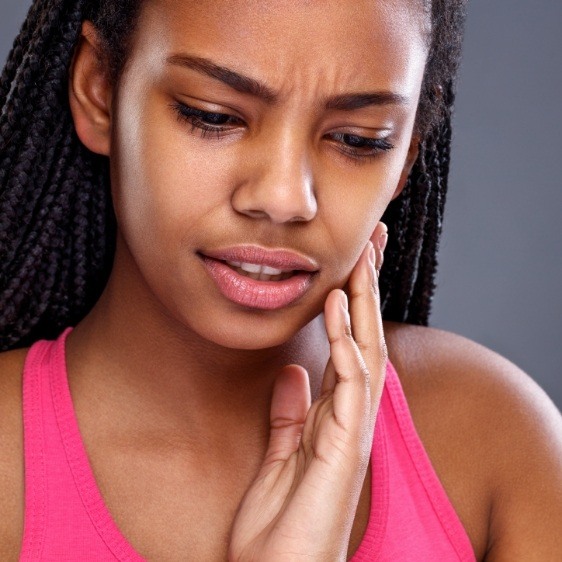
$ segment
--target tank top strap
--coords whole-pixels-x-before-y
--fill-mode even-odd
[[[46,523],[47,499],[45,460],[44,453],[44,430],[45,424],[43,408],[46,393],[50,392],[47,381],[41,375],[51,351],[51,342],[45,341],[39,341],[30,348],[25,359],[22,384],[23,388],[24,461],[25,506],[24,531],[20,560],[41,560]]]
[[[385,536],[387,527],[389,504],[389,469],[388,460],[386,422],[385,417],[382,412],[388,408],[388,397],[385,383],[381,399],[381,404],[376,419],[372,447],[370,456],[371,466],[370,495],[370,507],[368,524],[362,539],[350,562],[371,562],[378,559]],[[388,379],[388,365],[386,376]]]
[[[66,338],[73,328],[68,328],[54,341],[38,341],[28,351],[24,366],[23,389],[25,503],[24,534],[19,562],[59,562],[63,560],[79,560],[83,562],[101,562],[118,560],[124,562],[144,562],[143,558],[137,553],[120,532],[106,507],[94,477],[80,433],[68,383],[65,353]]]
[[[411,521],[410,534],[418,527],[418,547],[423,552],[433,552],[427,560],[459,560],[463,562],[475,562],[476,558],[469,538],[433,466],[416,429],[399,377],[390,360],[387,366],[387,377],[385,383],[387,398],[387,406],[383,414],[387,423],[389,442],[389,453],[388,460],[391,477],[390,487],[393,496],[391,500],[393,507],[389,515],[390,524],[386,538],[387,545],[399,543],[406,544],[409,540],[404,533],[404,521]],[[416,520],[412,520],[408,512],[417,514]],[[440,547],[443,553],[437,556]],[[427,544],[424,548],[424,536]],[[422,556],[419,561],[427,559]],[[402,520],[402,525],[396,523]],[[408,493],[403,493],[406,488]]]

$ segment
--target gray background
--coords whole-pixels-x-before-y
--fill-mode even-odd
[[[532,376],[562,409],[562,296],[562,227],[558,219],[562,211],[562,192],[560,184],[562,153],[562,66],[560,62],[562,55],[562,2],[557,0],[470,0],[456,115],[452,172],[445,216],[437,289],[431,325],[465,335],[504,355]],[[0,62],[4,61],[30,1],[0,0]]]

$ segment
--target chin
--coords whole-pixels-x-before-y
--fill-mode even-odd
[[[251,327],[247,323],[227,326],[213,326],[207,323],[205,327],[205,333],[200,334],[206,339],[226,348],[244,350],[260,350],[280,346],[286,343],[294,337],[299,330],[299,326],[293,326],[292,324],[285,322],[281,325],[272,325],[268,328],[263,322],[258,320]]]
[[[297,335],[301,331],[307,328],[310,323],[318,314],[314,315],[310,318],[303,318],[288,310],[272,312],[257,311],[253,312],[249,311],[242,311],[235,317],[230,316],[226,322],[224,314],[208,314],[199,319],[192,316],[189,322],[190,329],[198,333],[200,337],[209,342],[229,349],[248,350],[260,350],[284,345]]]

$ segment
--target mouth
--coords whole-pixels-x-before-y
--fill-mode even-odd
[[[222,294],[233,302],[247,307],[268,310],[272,310],[284,307],[302,297],[308,290],[317,271],[309,271],[297,269],[276,268],[264,265],[213,258],[197,251],[198,257],[202,260],[204,267]]]
[[[223,263],[239,274],[257,281],[264,281],[268,282],[283,281],[301,273],[305,273],[304,270],[300,270],[296,269],[287,271],[257,264],[238,262],[226,260],[217,260],[216,261]]]

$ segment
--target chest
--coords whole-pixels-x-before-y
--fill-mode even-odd
[[[243,471],[207,471],[195,469],[188,470],[183,466],[167,463],[165,467],[156,461],[147,462],[145,457],[143,464],[134,471],[124,471],[120,461],[116,459],[109,463],[107,455],[103,464],[93,463],[95,477],[107,508],[125,540],[145,559],[175,562],[190,560],[203,560],[211,562],[224,562],[227,558],[230,530],[239,505],[254,476]],[[369,520],[371,475],[369,470],[366,476],[351,535],[347,560],[351,558],[361,543]]]

